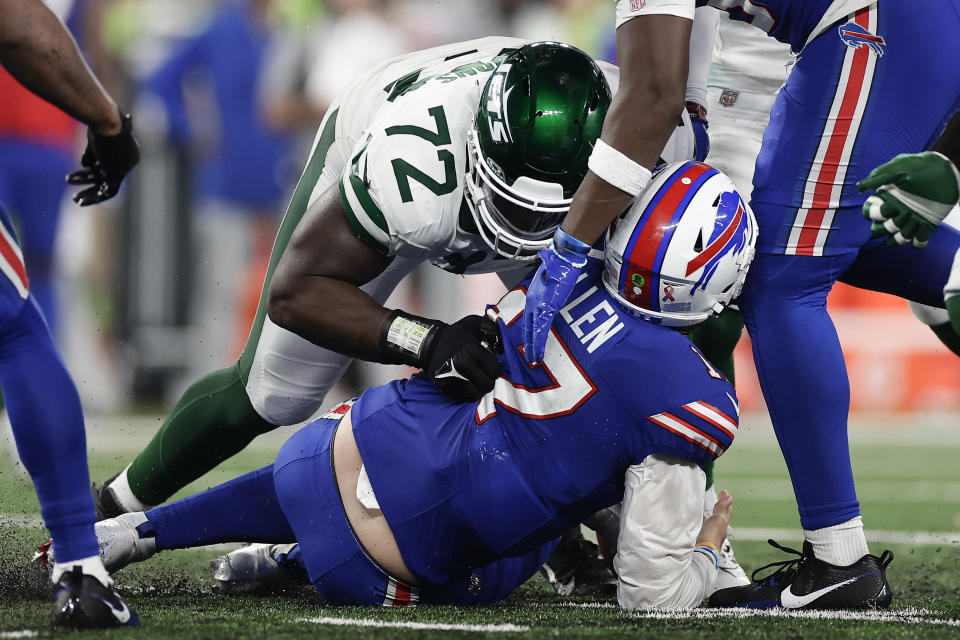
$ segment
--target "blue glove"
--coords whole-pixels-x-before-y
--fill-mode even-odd
[[[705,161],[710,149],[710,144],[708,132],[708,122],[706,117],[707,113],[706,108],[694,102],[687,101],[686,108],[690,117],[694,135],[695,143],[694,159],[699,162]]]
[[[550,247],[539,252],[542,261],[527,290],[525,307],[522,320],[522,333],[524,345],[524,354],[528,363],[535,364],[543,360],[546,344],[554,316],[565,304],[579,277],[587,265],[590,246],[582,242],[558,228]]]

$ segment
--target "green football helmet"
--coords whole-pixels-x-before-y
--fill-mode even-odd
[[[468,169],[465,188],[465,198],[482,237],[499,255],[518,260],[533,260],[538,251],[549,246],[552,235],[568,211],[574,193],[587,172],[587,163],[611,101],[611,91],[603,73],[588,55],[574,47],[556,42],[538,42],[525,45],[506,57],[492,73],[482,92],[478,112],[468,139]]]

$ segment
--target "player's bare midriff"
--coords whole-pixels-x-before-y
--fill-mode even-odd
[[[415,586],[418,581],[404,563],[394,536],[381,510],[366,508],[356,497],[358,480],[363,462],[354,437],[351,416],[351,409],[342,418],[334,437],[333,450],[333,466],[342,504],[347,518],[358,541],[370,557],[392,576]]]

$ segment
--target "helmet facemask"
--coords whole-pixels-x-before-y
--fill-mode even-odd
[[[486,243],[501,256],[516,260],[534,260],[538,251],[548,247],[555,231],[568,211],[573,198],[564,198],[563,188],[560,184],[541,181],[522,175],[510,186],[500,177],[501,172],[483,156],[475,127],[468,135],[468,170],[466,175],[464,196],[480,234]]]

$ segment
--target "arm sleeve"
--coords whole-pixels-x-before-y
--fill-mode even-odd
[[[695,0],[616,0],[616,28],[634,18],[646,15],[673,15],[694,20]]]
[[[712,54],[720,17],[719,11],[711,7],[704,6],[696,9],[690,40],[689,59],[689,68],[685,100],[694,102],[701,106],[706,106],[707,96],[707,81],[712,58]]]
[[[706,555],[693,551],[703,522],[702,506],[705,478],[703,471],[692,462],[672,456],[653,454],[640,463],[627,469],[617,555],[613,561],[618,577],[618,601],[625,609],[648,608],[684,608],[695,607],[712,592],[717,574],[714,564]]]
[[[931,147],[931,150],[939,152],[948,158],[958,167],[960,167],[960,111],[957,111],[952,117],[944,131]]]

